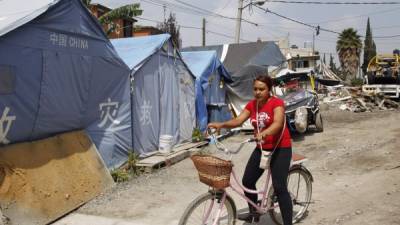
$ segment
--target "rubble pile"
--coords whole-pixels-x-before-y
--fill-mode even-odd
[[[353,112],[370,112],[380,110],[387,110],[400,109],[400,103],[393,100],[381,93],[377,94],[370,94],[363,92],[361,88],[357,87],[352,87],[338,86],[336,87],[330,87],[325,94],[321,96],[322,102],[327,104],[334,103],[339,103],[339,108],[342,110],[347,110]]]

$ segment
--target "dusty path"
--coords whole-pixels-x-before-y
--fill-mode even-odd
[[[313,203],[310,207],[308,216],[303,220],[302,224],[313,225],[338,224],[355,225],[396,225],[400,223],[400,111],[392,111],[358,114],[333,110],[324,112],[325,131],[321,133],[312,133],[294,138],[294,148],[296,152],[306,155],[310,160],[305,164],[314,176],[313,191]],[[154,173],[118,185],[112,190],[97,198],[79,209],[78,213],[120,218],[134,221],[141,224],[162,225],[176,225],[182,213],[191,200],[198,195],[207,191],[207,187],[199,182],[191,160],[187,159],[177,164]],[[249,144],[241,153],[234,158],[236,171],[241,175],[253,146]],[[228,146],[232,146],[244,139],[246,135],[238,135],[223,141]],[[273,225],[268,216],[264,216],[259,224]],[[245,206],[244,202],[235,202],[240,210]]]

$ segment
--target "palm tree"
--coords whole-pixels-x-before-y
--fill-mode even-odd
[[[357,31],[352,28],[349,28],[342,31],[339,35],[336,45],[336,49],[338,53],[339,59],[343,72],[344,80],[349,81],[353,80],[356,76],[358,69],[360,65],[360,55],[362,47],[362,43],[360,37],[357,33]]]
[[[107,30],[106,33],[108,34],[112,32],[113,32],[116,27],[116,25],[113,21],[117,19],[127,19],[131,18],[135,16],[139,16],[142,14],[143,10],[140,9],[140,4],[136,3],[134,4],[130,4],[119,7],[108,12],[98,18],[100,24],[105,25],[109,25]],[[91,0],[82,0],[83,4],[89,9],[90,3],[91,5]]]

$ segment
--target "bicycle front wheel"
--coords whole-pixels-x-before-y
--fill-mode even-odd
[[[179,222],[179,225],[212,225],[216,218],[219,210],[221,207],[221,211],[219,217],[218,225],[235,225],[236,212],[236,208],[234,202],[227,194],[225,202],[221,202],[222,193],[205,193],[196,198],[193,202],[191,202],[187,209],[186,209]]]
[[[312,179],[310,174],[306,171],[300,167],[289,170],[288,179],[288,190],[292,200],[293,208],[293,223],[300,221],[304,217],[308,207],[310,203],[312,192]],[[281,214],[276,196],[271,189],[270,193],[272,193],[271,198],[271,205],[272,209],[268,212],[275,223],[279,225],[283,225],[282,217]]]

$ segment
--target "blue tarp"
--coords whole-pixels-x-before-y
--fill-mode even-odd
[[[119,54],[126,64],[130,66],[132,79],[131,84],[132,89],[131,110],[133,141],[133,148],[135,152],[144,157],[154,153],[160,149],[160,143],[163,137],[174,137],[170,144],[173,145],[187,141],[191,141],[192,132],[195,126],[195,94],[194,87],[195,79],[182,60],[180,54],[173,45],[169,34],[163,34],[150,36],[133,38],[116,39],[112,40],[112,43]]]
[[[80,0],[62,0],[57,3],[53,1],[48,1],[48,5],[42,4],[21,16],[14,19],[8,18],[8,24],[1,24],[0,29],[0,84],[0,144],[7,144],[34,140],[73,130],[86,129],[95,144],[108,167],[118,166],[125,161],[132,143],[130,126],[125,125],[131,123],[130,114],[129,69],[119,57],[98,23],[85,7]],[[1,8],[0,18],[18,14],[21,10],[19,6],[26,1],[13,1],[14,4],[9,4],[7,9]],[[12,2],[10,1],[0,1],[0,4]]]
[[[132,38],[126,38],[116,39],[112,40],[113,45],[115,46],[117,50],[119,55],[128,66],[132,70],[136,70],[140,67],[142,62],[143,62],[158,51],[169,39],[171,35],[164,34],[160,35],[153,35],[144,37]]]
[[[271,41],[263,42],[257,42],[230,44],[212,46],[190,47],[183,49],[186,51],[196,51],[213,50],[217,51],[218,56],[229,73],[231,74],[233,82],[228,85],[227,91],[229,100],[231,104],[232,108],[236,115],[239,115],[249,100],[254,99],[252,88],[254,79],[259,75],[267,74],[269,66],[276,66],[280,65],[286,61],[286,59],[280,50],[277,44]],[[241,127],[245,129],[253,129],[253,127],[246,121]]]
[[[216,51],[195,51],[193,52],[182,52],[182,57],[189,68],[196,77],[195,90],[196,88],[196,111],[197,125],[203,133],[206,130],[208,122],[225,121],[231,118],[226,102],[226,93],[225,82],[229,83],[232,82],[231,77],[223,65],[217,57]]]

